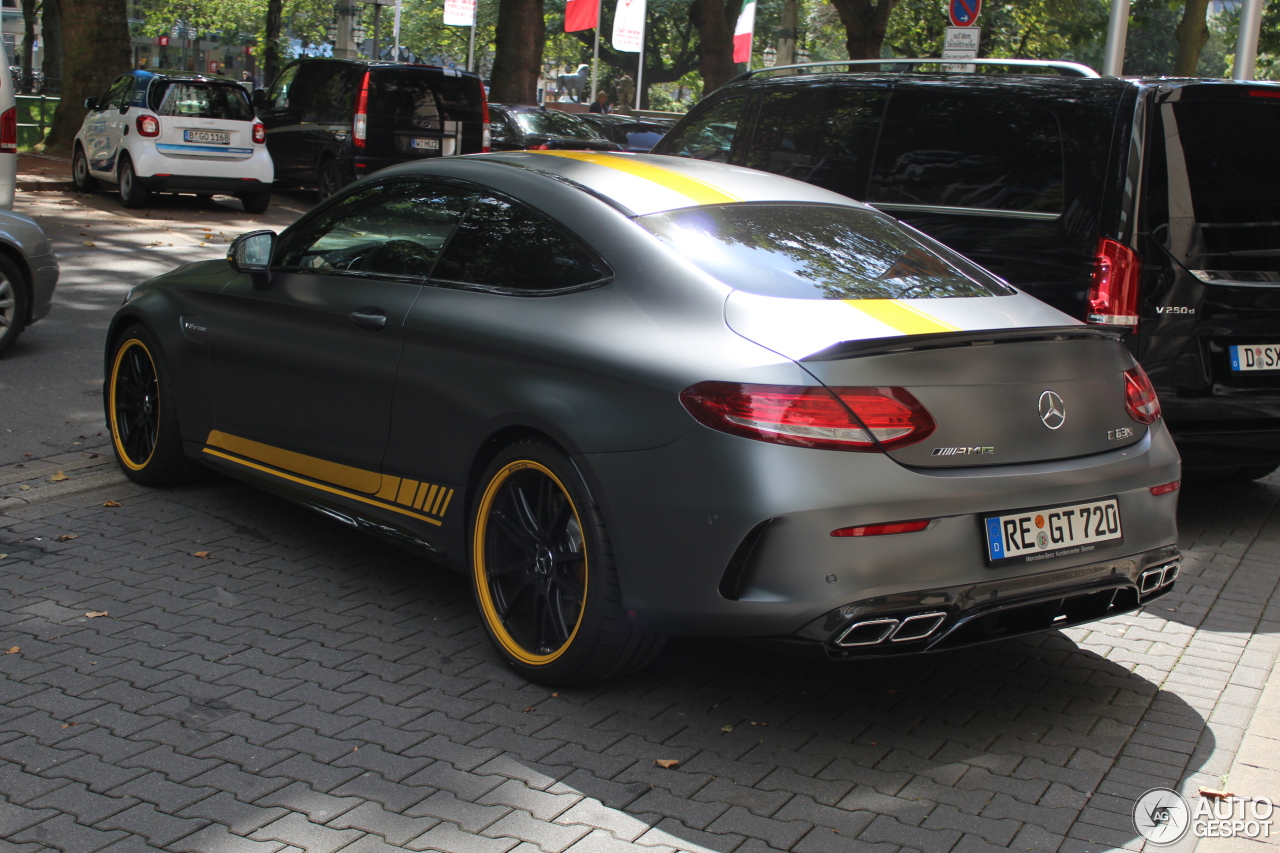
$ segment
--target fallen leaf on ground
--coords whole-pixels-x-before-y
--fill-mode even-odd
[[[530,707],[525,707],[522,711],[522,713],[529,713],[535,710],[532,706],[528,706]]]
[[[732,725],[726,725],[721,728],[721,732],[727,733],[732,732],[734,728]]]
[[[59,482],[64,481],[70,479],[66,474],[60,471],[48,478],[49,482]]]
[[[553,693],[550,695],[554,698],[558,697],[561,695],[558,693]]]
[[[766,722],[751,722],[752,727],[753,726],[766,726],[769,724]]]
[[[210,556],[210,552],[206,551],[197,551],[199,552],[194,552],[194,556],[199,558],[206,559]]]
[[[108,611],[89,611],[85,613],[85,618],[93,618],[104,617],[109,615]]]
[[[120,507],[123,505],[116,501],[112,500],[108,500],[103,503],[103,507]]]
[[[11,646],[5,654],[12,654],[19,653],[21,650],[19,646]]]
[[[92,241],[87,240],[82,244],[86,247],[96,247],[96,243]]]
[[[32,486],[28,485],[23,485],[19,486],[19,491],[23,491],[30,490]]]
[[[1199,796],[1209,799],[1225,799],[1235,796],[1232,792],[1205,788],[1201,787],[1199,790]]]
[[[7,557],[9,555],[5,553],[0,553],[0,559],[3,559]]]
[[[56,537],[56,541],[63,542],[70,541],[78,538],[78,534],[62,534]]]
[[[654,761],[656,765],[664,769],[671,769],[675,767],[679,764],[679,760],[667,759],[659,759]]]

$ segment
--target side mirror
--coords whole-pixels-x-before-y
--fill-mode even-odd
[[[98,109],[97,99],[94,97],[89,97],[85,99],[84,105],[87,110],[94,111]]]
[[[265,95],[265,90],[261,88],[258,88],[253,90],[251,97],[252,106],[259,110],[264,106],[266,100]]]
[[[238,272],[249,274],[255,287],[259,289],[265,288],[270,282],[270,265],[276,239],[275,232],[268,230],[245,233],[238,237],[230,244],[227,259],[232,268]]]

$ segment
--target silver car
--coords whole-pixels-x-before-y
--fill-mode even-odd
[[[227,260],[190,265],[136,287],[109,331],[104,400],[123,471],[143,484],[180,482],[201,462],[274,490],[349,524],[395,540],[471,575],[482,622],[500,656],[523,676],[552,685],[599,678],[641,667],[673,633],[765,639],[836,659],[929,652],[1066,626],[1132,610],[1170,591],[1178,570],[1175,517],[1180,464],[1149,382],[1112,328],[1081,325],[876,210],[808,184],[715,163],[642,155],[543,151],[442,158],[389,168],[337,194],[280,235],[258,231],[235,240]]]
[[[8,351],[25,327],[45,317],[50,309],[59,269],[49,241],[38,224],[30,217],[0,208],[0,357]]]

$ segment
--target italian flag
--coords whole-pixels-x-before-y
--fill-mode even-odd
[[[565,14],[565,32],[571,32],[595,28],[598,26],[599,0],[567,0]]]
[[[755,0],[748,0],[743,7],[736,24],[733,41],[734,45],[733,58],[733,63],[749,63],[751,59],[756,4]]]

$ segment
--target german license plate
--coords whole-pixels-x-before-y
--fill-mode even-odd
[[[415,149],[435,150],[439,150],[440,146],[440,140],[432,138],[413,138],[411,141],[411,147]]]
[[[1239,372],[1280,370],[1280,344],[1261,344],[1259,345],[1234,345],[1229,347],[1232,371]]]
[[[1015,512],[1003,515],[985,517],[984,523],[988,552],[989,563],[1030,562],[1091,552],[1101,546],[1120,543],[1123,537],[1118,502],[1113,496],[1088,502]]]
[[[184,141],[209,144],[230,145],[230,132],[222,131],[188,130],[184,130]]]

